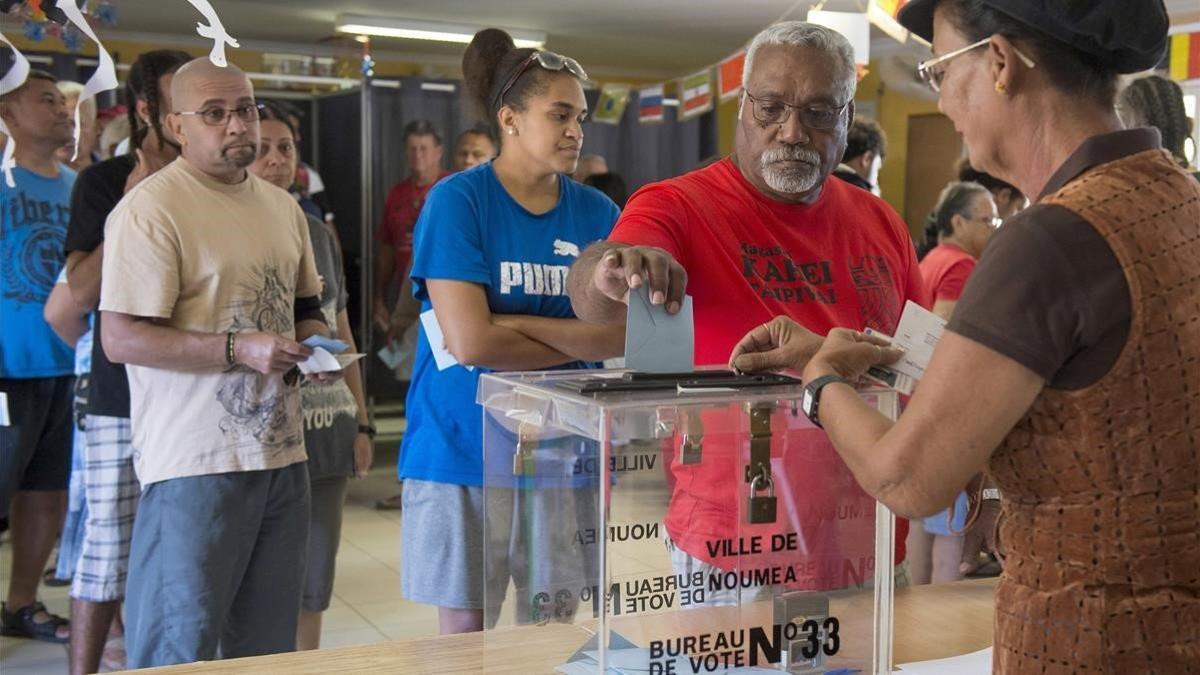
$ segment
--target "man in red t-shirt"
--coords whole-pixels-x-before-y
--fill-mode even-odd
[[[391,310],[387,302],[388,294],[397,278],[402,284],[412,255],[413,229],[428,192],[437,181],[450,174],[442,168],[443,150],[441,137],[429,121],[420,120],[408,123],[403,133],[409,175],[390,190],[385,203],[383,218],[376,232],[376,239],[382,245],[377,247],[375,258],[373,306],[373,320],[380,330],[387,332],[390,326]]]
[[[568,280],[574,308],[580,318],[600,322],[624,322],[627,289],[649,283],[652,301],[676,312],[685,288],[693,297],[696,365],[726,364],[735,346],[748,332],[778,316],[788,316],[821,336],[837,326],[893,333],[906,299],[928,306],[909,230],[893,209],[872,194],[829,177],[844,154],[856,80],[852,52],[842,35],[812,24],[785,22],[764,30],[749,47],[733,155],[706,168],[642,188],[629,201],[608,241],[588,248],[573,267]],[[675,566],[691,572],[697,563],[725,570],[759,563],[721,554],[710,543],[750,532],[796,530],[805,544],[791,560],[820,568],[841,555],[828,514],[847,499],[869,500],[821,433],[801,432],[809,439],[801,452],[785,452],[780,432],[774,435],[772,467],[780,496],[777,523],[772,526],[746,525],[742,450],[706,451],[700,464],[683,465],[678,454],[671,464],[674,485],[665,526],[675,549]],[[832,589],[850,581],[831,572],[794,586]],[[907,521],[897,523],[896,562],[903,561]]]

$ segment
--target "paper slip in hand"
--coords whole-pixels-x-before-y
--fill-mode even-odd
[[[305,374],[340,371],[347,365],[356,361],[365,355],[360,353],[333,355],[321,347],[315,347],[311,355],[304,361],[297,365],[300,371]]]
[[[307,338],[300,343],[314,349],[319,347],[332,354],[339,354],[347,350],[349,346],[346,342],[316,334]]]
[[[456,358],[446,349],[444,335],[435,314],[435,310],[431,308],[419,315],[439,372],[459,364]],[[474,371],[474,366],[464,366],[469,371]]]
[[[864,333],[891,340],[893,346],[905,350],[905,354],[896,363],[870,368],[866,376],[906,395],[910,395],[927,368],[936,346],[943,335],[946,323],[944,319],[912,302],[907,301],[894,337],[867,329]]]
[[[394,370],[400,366],[405,356],[404,351],[389,343],[388,345],[378,350],[376,354],[385,364],[389,370]]]
[[[664,305],[654,305],[650,302],[648,284],[630,291],[626,328],[625,353],[626,368],[645,372],[684,373],[694,371],[694,329],[692,296],[684,296],[680,312],[674,315],[668,314]]]

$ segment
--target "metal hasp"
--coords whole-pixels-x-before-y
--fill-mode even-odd
[[[685,465],[695,465],[702,462],[702,449],[704,430],[700,410],[690,408],[686,412],[681,424],[682,438],[680,450],[680,464]]]
[[[757,475],[769,480],[771,476],[770,451],[770,443],[772,435],[771,424],[771,417],[776,408],[775,403],[746,403],[746,409],[750,418],[750,463],[745,466],[745,482],[751,483]]]
[[[535,472],[535,457],[534,453],[538,444],[538,427],[528,422],[521,422],[518,427],[518,436],[516,450],[513,457],[513,474],[517,476],[532,476]]]
[[[774,523],[776,519],[777,503],[771,469],[770,444],[772,436],[771,419],[776,407],[773,403],[747,404],[746,407],[750,420],[750,462],[745,468],[745,480],[750,483],[750,494],[747,512],[750,524]],[[764,496],[758,493],[764,490],[768,493]]]

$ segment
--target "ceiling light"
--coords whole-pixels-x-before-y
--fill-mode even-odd
[[[335,30],[344,33],[363,35],[467,44],[482,27],[458,24],[347,14],[340,14],[336,21]],[[515,29],[503,29],[511,35],[516,46],[520,48],[543,48],[547,35],[543,32]]]

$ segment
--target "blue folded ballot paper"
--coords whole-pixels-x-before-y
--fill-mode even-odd
[[[347,350],[350,346],[345,342],[327,337],[319,335],[313,335],[303,340],[301,344],[315,349],[319,347],[332,354],[338,354]]]
[[[627,368],[647,372],[675,373],[690,372],[694,369],[694,326],[692,297],[685,295],[680,312],[673,315],[667,313],[665,305],[654,305],[650,302],[648,285],[630,290],[626,328],[625,359]]]

